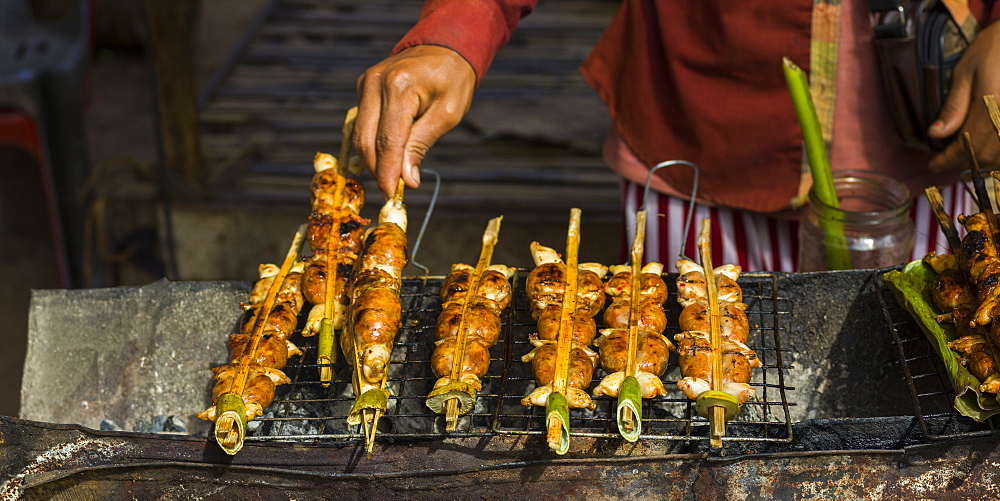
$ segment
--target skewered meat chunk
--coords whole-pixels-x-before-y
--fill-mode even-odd
[[[501,265],[491,265],[484,273],[480,280],[477,296],[483,299],[488,299],[497,303],[498,310],[504,310],[510,303],[511,289],[509,281],[513,275],[514,269]],[[452,302],[460,302],[465,300],[469,290],[471,277],[476,267],[465,264],[455,264],[452,268],[452,272],[445,278],[440,293],[443,305],[447,305]]]
[[[683,378],[677,382],[679,388],[692,400],[697,399],[700,394],[712,388],[712,358],[714,354],[712,349],[710,335],[706,332],[689,331],[677,334],[674,339],[678,341],[679,364]],[[755,390],[748,384],[751,378],[751,368],[760,368],[761,364],[752,350],[742,343],[724,338],[722,342],[723,390],[733,395],[742,403],[753,397]]]
[[[746,343],[749,335],[749,322],[744,311],[745,305],[741,303],[726,303],[720,305],[720,324],[722,335],[727,338],[744,343]],[[688,330],[710,332],[709,308],[707,302],[698,301],[690,304],[682,309],[678,323]]]
[[[536,385],[535,390],[522,400],[522,404],[544,406],[549,394],[553,391],[552,383],[555,378],[558,333],[560,326],[563,302],[566,291],[566,274],[565,265],[557,252],[532,241],[531,250],[536,267],[530,272],[526,282],[526,291],[531,304],[533,318],[538,321],[538,333],[528,337],[535,348],[521,358],[523,362],[532,364]],[[576,293],[576,308],[573,314],[573,339],[569,357],[569,371],[566,397],[570,407],[594,409],[596,406],[585,390],[590,384],[593,372],[597,362],[597,353],[588,347],[596,334],[596,323],[593,317],[602,309],[605,301],[602,280],[607,271],[606,267],[597,263],[583,263],[578,265],[578,287]]]
[[[987,340],[982,335],[967,335],[952,341],[948,342],[948,347],[964,356],[960,361],[980,382],[980,391],[993,394],[1000,393],[1000,374],[990,346]]]
[[[742,291],[737,282],[741,268],[733,265],[724,265],[715,268],[717,283],[720,319],[721,353],[714,354],[711,343],[709,309],[707,287],[703,268],[690,260],[678,260],[676,265],[680,275],[677,280],[678,302],[684,307],[678,321],[683,331],[673,337],[678,343],[679,363],[682,376],[677,385],[691,399],[697,399],[699,394],[712,388],[712,363],[715,356],[722,356],[722,389],[736,397],[741,404],[754,396],[755,390],[749,384],[752,368],[763,367],[754,352],[745,344],[749,333],[749,323],[744,311],[746,306],[742,301]]]
[[[303,353],[294,344],[277,336],[265,333],[257,345],[256,355],[252,361],[265,367],[280,369],[286,365],[288,357]],[[228,345],[230,350],[231,363],[238,363],[245,356],[249,356],[252,340],[252,336],[245,334],[231,334]]]
[[[649,263],[643,267],[639,280],[640,291],[631,292],[632,274],[630,266],[614,266],[611,271],[615,273],[605,286],[605,292],[613,298],[613,302],[604,312],[604,322],[608,328],[601,330],[602,336],[593,343],[599,348],[601,366],[607,374],[593,392],[595,396],[602,395],[617,396],[622,382],[628,375],[638,379],[642,399],[667,394],[659,377],[666,371],[671,343],[661,334],[668,323],[662,305],[666,298],[667,287],[661,276],[663,268],[661,263]],[[639,301],[637,322],[638,330],[636,349],[636,373],[626,374],[629,350],[629,318],[631,313],[633,296]]]
[[[302,281],[304,296],[309,303],[313,305],[309,312],[305,325],[301,331],[304,336],[312,336],[319,332],[322,320],[327,317],[326,312],[326,292],[327,286],[326,253],[318,253],[308,259]],[[332,321],[334,329],[342,329],[344,317],[349,299],[345,291],[348,278],[352,267],[351,263],[338,263],[337,270],[335,291],[339,292],[333,303],[334,311],[329,317]]]
[[[264,327],[265,332],[286,338],[291,335],[297,325],[298,319],[298,313],[292,303],[282,302],[274,305]],[[241,328],[241,333],[249,335],[252,334],[256,320],[260,312],[261,305],[254,305],[248,310],[244,316]]]
[[[289,379],[281,370],[262,366],[252,363],[246,384],[241,396],[244,404],[247,421],[252,420],[260,416],[273,399],[277,385],[290,383]],[[232,364],[211,369],[215,374],[216,383],[213,389],[213,402],[218,402],[221,397],[230,391],[238,371],[239,364]],[[216,420],[216,408],[214,404],[207,410],[197,414],[200,419],[212,421]]]
[[[931,292],[932,300],[938,310],[944,313],[935,318],[939,323],[948,322],[953,323],[960,336],[976,334],[976,330],[973,326],[972,318],[976,307],[975,297],[958,265],[957,260],[953,254],[941,254],[931,253],[922,259],[934,269],[936,276]]]
[[[531,342],[537,347],[522,358],[522,361],[532,363],[533,374],[537,385],[536,389],[522,400],[523,405],[545,406],[549,395],[553,389],[552,385],[555,378],[555,372],[557,353],[557,348],[555,342],[541,342],[536,338],[532,338]],[[569,377],[567,381],[567,391],[566,398],[570,408],[587,408],[593,410],[596,406],[585,390],[590,384],[595,366],[596,353],[586,347],[575,344],[570,352],[569,365]]]
[[[969,216],[959,216],[959,222],[965,226],[967,233],[962,240],[961,252],[964,268],[967,272],[971,284],[976,290],[978,305],[972,320],[973,325],[986,326],[1000,313],[1000,258],[997,253],[996,237],[991,232],[985,213],[979,213]]]
[[[704,272],[701,266],[689,260],[684,259],[676,261],[676,266],[680,275],[676,281],[678,300],[683,307],[695,301],[707,301],[707,292]],[[736,281],[742,269],[737,265],[723,265],[715,268],[714,272],[718,282],[717,287],[720,304],[725,303],[742,303],[742,291]]]
[[[273,305],[267,318],[263,330],[265,336],[274,336],[285,342],[294,332],[298,323],[298,315],[304,303],[299,286],[304,263],[298,262],[293,265],[280,286]],[[242,307],[247,310],[242,319],[240,333],[248,336],[252,335],[257,319],[264,304],[267,291],[258,296],[253,293],[261,287],[261,283],[273,284],[274,276],[271,272],[270,265],[261,265],[262,276],[255,284],[250,297],[259,299],[251,304],[244,303]]]
[[[539,340],[555,342],[560,327],[561,317],[561,303],[554,303],[547,306],[538,317],[537,324],[538,331],[537,336]],[[574,341],[585,346],[592,344],[597,332],[596,323],[593,318],[581,316],[574,316],[572,325]]]
[[[250,303],[243,303],[244,308],[256,304],[262,304],[265,300],[268,292],[276,277],[280,270],[279,266],[272,264],[261,264],[259,267],[259,279],[254,283],[249,296]]]
[[[364,239],[365,247],[353,267],[348,293],[351,300],[345,320],[345,332],[340,337],[340,345],[350,365],[361,364],[361,374],[360,387],[354,388],[355,394],[360,395],[372,388],[381,388],[387,377],[391,351],[401,320],[401,303],[398,295],[402,272],[407,260],[406,219],[405,208],[400,199],[387,202],[380,212],[380,224],[368,230]]]

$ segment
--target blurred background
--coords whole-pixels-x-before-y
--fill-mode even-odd
[[[363,70],[388,55],[397,40],[418,20],[420,0],[4,0],[0,7],[0,295],[14,315],[0,327],[4,347],[0,375],[11,384],[0,386],[0,414],[17,416],[31,289],[138,286],[161,280],[254,280],[260,263],[281,261],[296,229],[308,217],[312,158],[317,151],[338,152],[344,112],[356,103],[354,81]],[[425,161],[422,187],[406,192],[413,259],[406,276],[445,275],[453,262],[475,262],[487,220],[505,216],[493,262],[530,268],[529,243],[534,240],[562,250],[570,207],[583,209],[581,260],[615,264],[623,259],[618,180],[602,163],[599,150],[607,120],[606,109],[576,71],[618,6],[611,0],[547,0],[524,21],[487,76],[465,121],[440,141]],[[366,173],[367,203],[363,216],[375,219],[382,199]],[[87,343],[67,331],[66,342]]]

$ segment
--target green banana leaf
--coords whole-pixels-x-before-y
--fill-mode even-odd
[[[942,312],[936,311],[931,296],[931,292],[936,275],[932,268],[922,261],[913,261],[904,266],[901,270],[894,270],[884,274],[884,279],[894,291],[898,300],[909,312],[920,326],[931,345],[941,358],[957,395],[954,401],[954,408],[962,415],[981,422],[995,414],[1000,413],[1000,403],[995,395],[979,392],[980,381],[967,370],[960,362],[960,356],[949,348],[947,343],[957,337],[954,327],[950,323],[940,324],[934,318]]]

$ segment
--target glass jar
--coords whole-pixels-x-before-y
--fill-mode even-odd
[[[909,215],[912,203],[909,191],[904,184],[887,176],[872,172],[848,170],[833,172],[833,179],[839,202],[839,209],[819,201],[814,189],[809,191],[810,207],[805,219],[799,226],[799,271],[818,271],[836,269],[876,269],[892,266],[909,261],[914,241],[914,224]]]

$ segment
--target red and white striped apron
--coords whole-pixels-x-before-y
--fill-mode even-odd
[[[689,201],[656,192],[650,191],[645,206],[647,217],[645,252],[646,260],[664,263],[666,271],[676,271],[675,262],[681,255],[697,260],[697,234],[702,220],[708,218],[711,222],[711,237],[713,261],[718,264],[738,264],[746,271],[769,271],[792,272],[797,270],[798,258],[798,222],[770,217],[759,214],[723,208],[714,208],[696,204],[688,235],[683,234],[688,211]],[[940,253],[949,252],[947,241],[931,211],[929,203],[924,196],[915,197],[911,215],[915,223],[915,241],[910,260],[920,259],[931,251]],[[624,179],[623,190],[626,242],[631,242],[635,234],[635,214],[642,203],[644,187]],[[940,188],[946,211],[953,216],[978,212],[973,201],[960,183]]]

